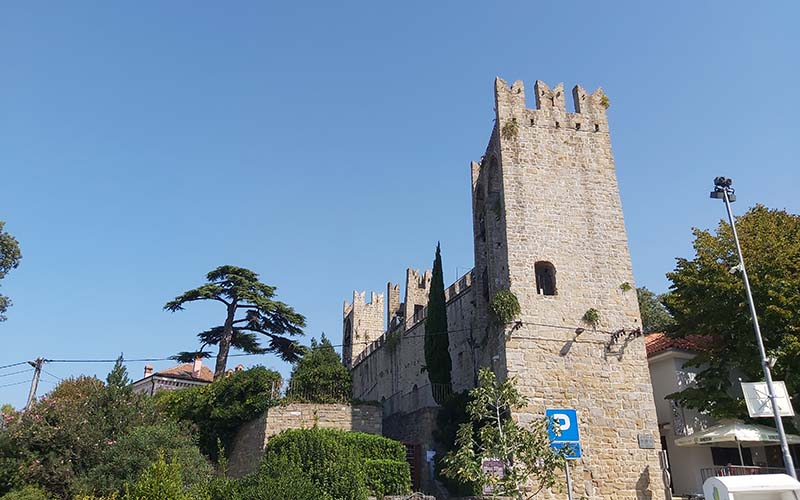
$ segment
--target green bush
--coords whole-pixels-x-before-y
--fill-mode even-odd
[[[11,415],[5,420],[6,428],[0,441],[0,493],[4,493],[15,485],[39,485],[52,495],[70,499],[76,491],[76,481],[101,462],[106,449],[131,427],[156,423],[160,418],[151,400],[124,388],[108,387],[95,377],[79,377],[62,381],[55,389],[33,404],[26,412]]]
[[[330,496],[324,494],[316,487],[312,481],[297,468],[288,467],[280,476],[270,477],[255,475],[240,479],[233,479],[222,477],[215,477],[204,484],[192,490],[192,496],[198,500],[330,500]]]
[[[343,365],[340,357],[327,338],[323,334],[319,343],[315,339],[311,339],[311,346],[305,349],[301,358],[295,365],[292,371],[288,390],[286,396],[291,400],[303,402],[322,403],[330,403],[347,401],[351,400],[352,384],[352,377],[348,369]]]
[[[36,486],[27,486],[21,489],[12,491],[0,497],[0,500],[51,500],[54,498],[49,495],[42,489]]]
[[[364,473],[363,461],[342,436],[346,432],[329,429],[311,429],[307,430],[288,430],[271,439],[268,444],[261,468],[260,475],[267,478],[277,478],[285,474],[283,467],[287,463],[297,464],[302,471],[301,475],[305,476],[333,500],[364,500],[367,496],[366,479]]]
[[[410,490],[410,470],[405,460],[405,447],[400,443],[380,436],[339,430],[314,428],[303,430],[288,430],[270,440],[258,475],[262,481],[286,477],[306,478],[325,495],[319,498],[334,500],[364,500],[368,494],[382,496],[383,491]]]
[[[410,465],[405,461],[381,459],[376,460],[370,459],[364,461],[367,486],[371,493],[379,499],[387,495],[398,495],[409,493],[411,489],[410,472]]]
[[[193,498],[185,494],[181,474],[181,466],[175,462],[168,463],[164,460],[164,456],[160,455],[157,460],[147,467],[133,486],[128,489],[123,500],[193,500]]]
[[[161,452],[167,461],[174,461],[181,466],[183,484],[188,487],[202,481],[213,473],[211,465],[198,449],[189,431],[173,421],[163,423],[136,427],[124,434],[115,442],[108,444],[101,458],[100,463],[79,480],[79,490],[89,493],[106,494],[122,491],[124,484],[134,482]]]
[[[405,462],[406,458],[406,447],[400,442],[377,435],[357,432],[353,432],[335,431],[340,433],[339,437],[345,444],[348,447],[362,459],[369,459],[376,460],[387,459]]]
[[[160,393],[157,397],[158,406],[177,419],[195,424],[200,437],[198,443],[202,452],[214,460],[218,459],[218,441],[221,441],[225,449],[230,449],[235,434],[241,425],[256,418],[276,402],[273,397],[273,387],[280,383],[281,377],[279,373],[260,366],[238,372],[207,385],[175,391]]]

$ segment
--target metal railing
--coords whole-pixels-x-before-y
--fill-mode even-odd
[[[352,401],[352,394],[350,389],[334,383],[322,383],[309,387],[308,384],[302,384],[291,383],[287,381],[273,382],[272,391],[272,397],[276,400],[282,400],[305,403],[346,403]]]
[[[703,484],[709,477],[722,476],[756,475],[763,474],[780,474],[786,472],[783,467],[742,466],[736,465],[727,465],[725,466],[717,466],[709,468],[701,468],[701,475]]]

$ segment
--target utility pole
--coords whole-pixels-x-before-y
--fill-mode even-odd
[[[736,200],[731,178],[718,177],[714,179],[715,189],[711,194],[711,198],[723,200],[725,205],[733,235],[736,249],[739,259],[738,269],[741,273],[749,306],[765,379],[781,446],[786,473],[793,478],[798,479],[783,425],[771,374],[770,365],[764,345],[753,298],[733,215],[730,203]]]
[[[45,361],[42,357],[38,357],[35,361],[28,361],[29,364],[34,367],[34,373],[27,402],[25,407],[25,411],[30,407],[33,402],[35,398],[39,380],[43,365]]]

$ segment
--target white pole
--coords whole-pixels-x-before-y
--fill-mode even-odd
[[[741,443],[738,439],[738,438],[735,437],[735,440],[737,444],[740,460],[740,464],[741,466],[745,466],[742,450]]]
[[[748,300],[764,374],[773,411],[773,415],[780,439],[784,462],[787,474],[797,480],[797,477],[777,402],[777,397],[774,388],[768,359],[766,355],[753,298],[740,244],[730,204],[728,188],[721,188],[724,195],[724,200],[730,223],[739,259],[739,265],[742,275]]]
[[[568,498],[569,500],[573,500],[572,483],[570,472],[569,462],[568,458],[565,462],[566,479],[568,492]]]

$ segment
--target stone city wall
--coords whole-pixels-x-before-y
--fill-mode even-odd
[[[229,458],[229,473],[235,477],[240,477],[256,470],[264,453],[268,440],[272,437],[286,430],[318,427],[382,435],[382,410],[377,405],[369,404],[350,405],[346,404],[317,404],[293,403],[270,408],[259,417],[243,425],[235,437]]]

